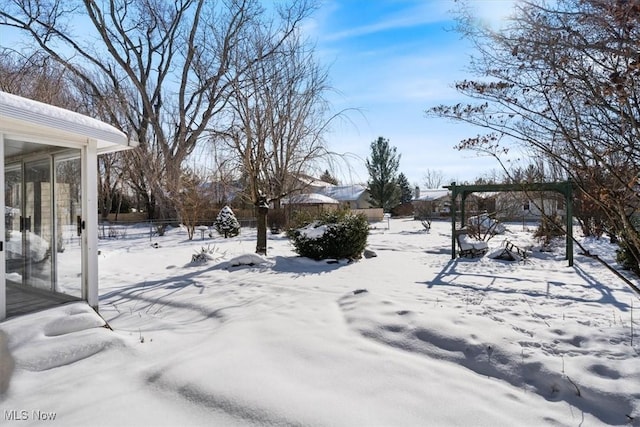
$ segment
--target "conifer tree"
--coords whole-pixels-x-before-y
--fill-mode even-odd
[[[389,212],[400,203],[400,192],[397,183],[397,173],[399,165],[400,156],[396,151],[396,147],[389,146],[389,140],[379,136],[377,140],[371,143],[371,158],[366,160],[366,164],[370,177],[368,184],[371,202],[374,207],[382,207],[385,212]]]
[[[413,198],[413,192],[406,176],[402,173],[400,173],[397,180],[400,191],[400,204],[405,204],[410,203]]]
[[[331,184],[338,185],[338,180],[334,177],[332,176],[328,170],[324,170],[326,171],[320,176],[320,180]]]
[[[240,225],[232,210],[229,206],[224,206],[219,213],[214,224],[216,229],[220,235],[225,237],[225,238],[237,236],[240,232]]]

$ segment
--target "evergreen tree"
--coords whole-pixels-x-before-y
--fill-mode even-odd
[[[232,210],[229,206],[224,206],[219,213],[214,224],[216,229],[220,235],[225,237],[225,238],[237,236],[240,232],[240,225]]]
[[[334,185],[338,185],[338,180],[334,177],[332,176],[328,170],[324,170],[326,171],[320,176],[320,180]]]
[[[400,190],[397,183],[397,173],[399,165],[400,156],[396,151],[396,147],[389,146],[389,140],[379,136],[377,140],[371,143],[371,158],[366,160],[366,164],[370,177],[368,184],[370,195],[370,202],[375,207],[382,207],[385,212],[389,212],[400,203]]]
[[[413,192],[408,180],[404,174],[400,173],[397,180],[400,191],[400,204],[405,204],[410,203],[413,198]]]

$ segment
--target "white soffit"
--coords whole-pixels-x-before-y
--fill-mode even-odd
[[[85,142],[89,139],[97,140],[99,151],[114,151],[127,148],[130,144],[126,134],[114,127],[96,119],[61,108],[0,91],[0,130],[26,135],[37,135],[50,138],[69,138],[74,141]]]

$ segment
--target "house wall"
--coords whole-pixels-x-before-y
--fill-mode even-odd
[[[352,209],[352,212],[356,214],[364,214],[367,218],[368,222],[377,222],[382,221],[384,217],[384,213],[382,208],[368,208],[364,209]]]
[[[370,192],[366,191],[362,193],[362,194],[355,202],[355,207],[354,205],[353,209],[368,209],[372,207],[370,201],[369,203],[370,197]]]
[[[432,200],[416,200],[412,201],[414,208],[414,219],[425,219],[449,216],[451,211],[450,206],[451,205],[450,196]]]
[[[538,221],[543,215],[560,215],[562,218],[565,214],[565,201],[562,195],[552,192],[539,192],[537,193],[532,193],[530,198],[526,197],[525,193],[505,193],[497,196],[496,203],[497,218],[501,220],[517,220]]]

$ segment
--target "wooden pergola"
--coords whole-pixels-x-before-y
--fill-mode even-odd
[[[465,224],[465,202],[467,197],[472,193],[493,192],[533,192],[550,191],[559,193],[564,195],[566,209],[565,213],[566,219],[566,253],[565,258],[568,262],[569,266],[573,266],[573,223],[572,219],[573,215],[573,184],[569,181],[550,183],[497,184],[469,185],[457,185],[455,182],[443,187],[451,191],[452,245],[451,257],[455,260],[456,254],[456,200],[459,195],[461,196],[461,224]]]

